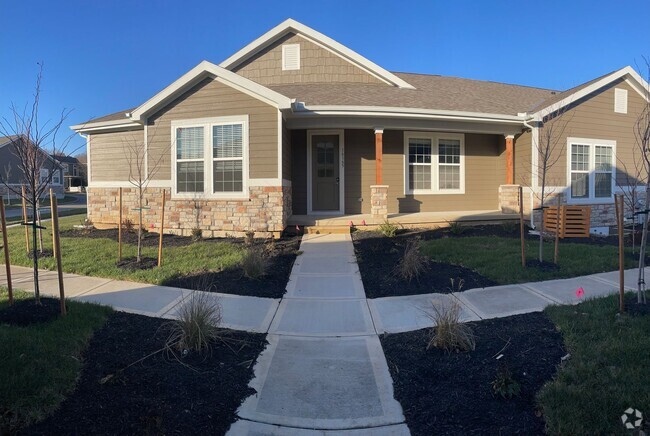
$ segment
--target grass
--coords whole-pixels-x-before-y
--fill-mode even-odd
[[[640,410],[646,420],[650,417],[650,352],[650,315],[639,316],[616,316],[618,306],[617,295],[585,302],[577,306],[557,306],[547,308],[545,312],[563,334],[567,349],[571,356],[554,381],[546,385],[540,393],[538,399],[543,410],[550,434],[631,434],[624,430],[621,420],[622,413],[630,407]]]
[[[63,268],[65,272],[91,276],[119,279],[155,284],[161,284],[167,280],[186,274],[207,270],[218,270],[238,265],[241,261],[244,251],[229,242],[199,242],[186,246],[165,248],[163,252],[163,267],[146,270],[129,271],[116,266],[117,256],[117,242],[110,239],[72,238],[63,237],[60,242],[63,255]],[[11,262],[13,265],[32,266],[31,260],[26,255],[24,237],[23,227],[13,227],[8,232]],[[60,219],[61,230],[71,229],[73,225],[82,223],[83,217],[76,216]],[[123,258],[134,257],[137,249],[136,245],[123,244]],[[55,270],[55,258],[41,258],[38,266],[51,270]],[[48,222],[44,224],[49,228],[44,233],[44,248],[52,248],[51,235]],[[157,258],[157,247],[143,247],[143,256]],[[4,263],[4,255],[0,252],[0,263]]]
[[[422,243],[422,252],[433,260],[461,265],[474,270],[484,276],[502,284],[522,283],[532,281],[539,281],[560,278],[566,278],[614,270],[618,269],[618,248],[613,246],[602,246],[564,242],[560,242],[559,270],[543,270],[535,267],[521,268],[520,240],[515,238],[505,238],[490,236],[476,236],[478,237],[446,238],[427,241]],[[535,258],[538,248],[537,241],[527,240],[526,245],[526,252],[529,259]],[[546,242],[544,256],[545,260],[553,261],[553,242]],[[626,258],[626,268],[634,268],[638,262],[631,258]]]
[[[67,316],[48,323],[25,327],[16,327],[0,324],[0,366],[2,373],[0,380],[0,431],[19,428],[39,420],[51,413],[74,387],[82,366],[81,355],[94,331],[102,327],[112,309],[87,303],[81,303],[69,301],[68,306],[69,311]],[[6,289],[0,287],[0,310],[8,305]],[[18,299],[31,298],[30,294],[16,291],[14,295]]]

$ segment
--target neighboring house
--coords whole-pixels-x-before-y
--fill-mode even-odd
[[[51,156],[60,164],[63,169],[64,178],[64,187],[66,191],[72,191],[81,192],[87,184],[86,178],[85,165],[77,157],[62,155]]]
[[[25,180],[23,172],[20,166],[20,162],[14,151],[21,143],[17,136],[0,136],[0,193],[4,198],[11,199],[20,198],[12,190],[19,192]],[[40,170],[39,178],[43,181],[48,180],[52,172],[51,187],[59,198],[63,198],[64,194],[63,183],[62,170],[58,163],[53,160],[45,151],[39,150],[43,155],[43,166]],[[47,189],[43,196],[49,196],[49,192]]]
[[[456,216],[491,216],[513,211],[519,183],[525,186],[526,212],[532,210],[540,184],[534,145],[543,121],[550,121],[554,112],[563,107],[570,118],[561,140],[563,153],[548,180],[556,192],[566,192],[566,203],[595,204],[592,226],[608,225],[613,219],[613,197],[621,163],[633,168],[633,124],[647,97],[647,83],[629,66],[563,92],[531,87],[432,75],[390,72],[326,36],[293,20],[286,20],[218,65],[204,61],[140,106],[71,127],[87,137],[89,214],[94,223],[117,223],[117,187],[129,188],[129,164],[125,144],[143,144],[145,167],[152,180],[147,191],[147,220],[156,223],[163,189],[169,194],[169,227],[187,233],[195,226],[209,232],[281,232],[287,224],[329,216],[380,221],[386,218],[431,221],[436,212],[454,212]],[[133,211],[135,199],[132,189],[125,189],[125,212]]]

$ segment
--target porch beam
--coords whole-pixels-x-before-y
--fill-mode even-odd
[[[383,127],[374,127],[375,139],[375,152],[376,174],[376,178],[375,185],[382,185],[383,183]]]
[[[506,184],[514,184],[514,135],[505,135],[506,145]]]

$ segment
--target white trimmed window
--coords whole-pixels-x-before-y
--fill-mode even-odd
[[[173,167],[174,195],[182,197],[241,198],[248,197],[247,189],[248,169],[248,116],[236,116],[197,120],[177,121],[172,122],[172,132],[174,140],[174,158]]]
[[[49,175],[49,171],[47,169],[41,168],[40,170],[39,179],[39,183],[46,183],[48,180]]]
[[[405,132],[405,194],[459,194],[464,193],[464,135],[460,134],[430,133],[418,132]]]
[[[568,138],[568,178],[570,182],[570,199],[574,202],[611,201],[613,197],[613,187],[615,176],[614,160],[615,156],[615,141],[578,138]]]
[[[55,185],[60,185],[61,183],[60,174],[60,170],[57,170],[53,172],[52,177],[52,184]]]

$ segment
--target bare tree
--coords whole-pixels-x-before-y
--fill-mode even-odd
[[[638,294],[637,299],[638,303],[646,304],[645,271],[645,263],[646,247],[648,235],[648,214],[650,210],[650,85],[643,90],[644,94],[644,104],[640,112],[634,125],[634,131],[637,149],[641,155],[642,173],[645,183],[645,192],[644,207],[640,214],[643,216],[643,225],[639,255],[638,290]],[[650,81],[650,58],[644,58],[645,62],[647,79]]]
[[[537,139],[533,136],[533,146],[538,158],[537,163],[533,177],[541,178],[539,192],[535,194],[539,201],[539,208],[541,215],[539,230],[539,250],[538,254],[539,262],[543,262],[544,214],[545,205],[548,198],[556,192],[547,188],[550,181],[551,171],[561,159],[565,156],[566,144],[566,138],[565,131],[571,119],[566,114],[571,105],[559,106],[553,109],[551,113],[546,116],[539,122]]]
[[[17,160],[17,168],[20,175],[20,184],[10,183],[9,177],[5,178],[0,175],[0,182],[6,187],[8,191],[25,200],[31,211],[31,222],[22,224],[32,226],[32,245],[33,267],[34,293],[36,303],[40,305],[40,295],[38,273],[38,265],[39,251],[37,247],[38,219],[38,202],[51,185],[56,172],[61,170],[59,166],[49,155],[66,150],[73,135],[61,139],[58,133],[72,110],[63,109],[58,119],[41,122],[39,115],[43,66],[40,62],[37,76],[33,101],[21,110],[14,104],[10,105],[11,120],[4,117],[0,120],[0,134],[10,138],[10,146]],[[22,186],[26,188],[23,196]]]

